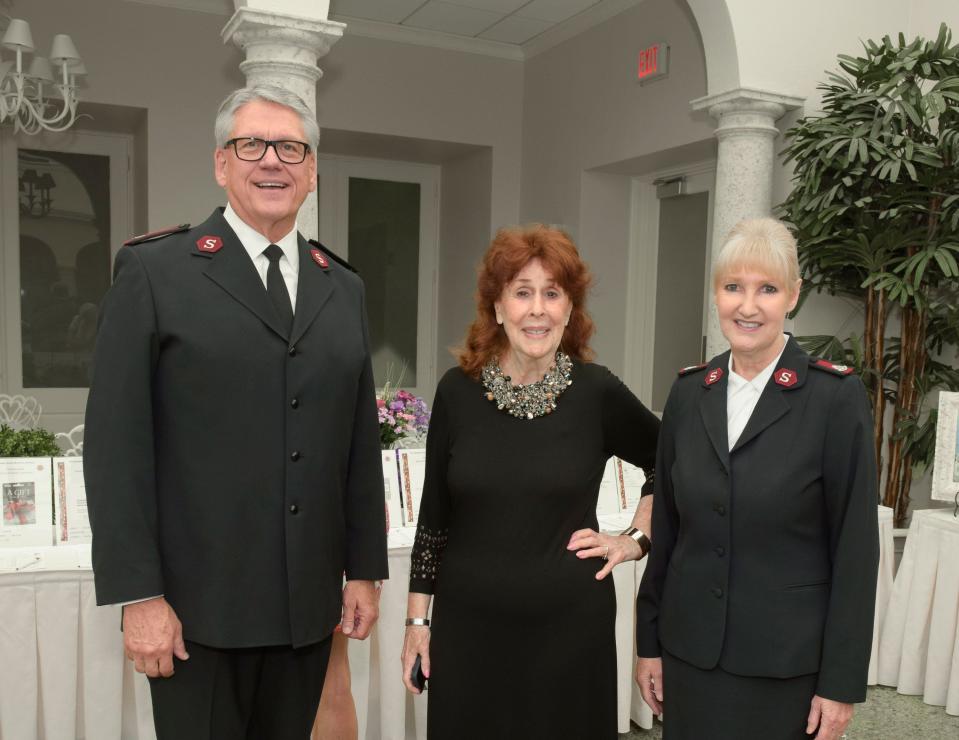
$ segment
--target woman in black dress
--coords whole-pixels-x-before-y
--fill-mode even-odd
[[[417,694],[408,676],[418,655],[429,678],[428,736],[434,740],[563,738],[567,740],[613,740],[617,735],[616,708],[615,595],[607,564],[594,557],[639,557],[645,552],[627,535],[602,539],[595,535],[597,495],[607,459],[614,454],[644,469],[651,483],[659,422],[607,368],[588,363],[593,324],[584,307],[591,276],[566,233],[539,225],[499,231],[484,259],[479,277],[476,317],[459,358],[459,366],[446,373],[437,388],[427,442],[427,470],[411,564],[410,595],[403,658],[404,683]],[[430,598],[435,597],[430,626]]]
[[[852,717],[854,702],[864,701],[872,637],[878,555],[877,486],[870,411],[864,387],[851,368],[809,356],[783,330],[786,314],[796,306],[800,284],[796,244],[785,225],[768,218],[743,221],[733,229],[714,266],[713,280],[719,323],[731,349],[707,363],[681,370],[665,406],[657,463],[653,529],[655,539],[639,593],[637,618],[638,682],[647,704],[664,715],[665,740],[740,740],[744,738],[836,740]]]

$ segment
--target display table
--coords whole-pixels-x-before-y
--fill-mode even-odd
[[[0,738],[15,740],[52,740],[99,739],[154,740],[152,710],[147,679],[133,671],[132,664],[124,658],[120,622],[120,607],[96,607],[92,573],[88,569],[0,573]]]
[[[879,652],[880,638],[893,588],[895,568],[894,521],[894,513],[891,507],[878,506],[879,543],[880,554],[877,581],[876,605],[872,646],[867,680],[869,685],[876,685],[878,681]]]
[[[901,694],[922,695],[925,703],[944,707],[948,714],[959,715],[959,634],[957,622],[959,615],[959,519],[954,518],[951,510],[931,509],[914,511],[902,559],[892,592],[881,633],[878,666],[878,680],[880,684],[896,687]]]
[[[15,571],[0,573],[0,692],[0,738],[22,740],[155,740],[149,687],[145,677],[135,673],[123,654],[119,607],[97,607],[89,561],[89,546],[38,548],[0,553],[0,569]],[[381,591],[380,618],[369,640],[349,642],[352,683],[361,737],[388,740],[425,739],[427,694],[413,697],[401,683],[400,655],[403,641],[409,571],[409,547],[397,547],[389,549],[390,578]],[[652,716],[633,685],[635,596],[646,561],[620,565],[613,574],[617,598],[616,639],[618,656],[618,721],[620,732],[628,732],[630,719],[647,728],[652,726]]]
[[[96,607],[88,546],[0,552],[0,569],[15,570],[0,575],[0,738],[22,740],[155,740],[148,683],[123,656],[119,607]],[[407,693],[400,679],[400,655],[403,643],[409,568],[409,546],[389,549],[390,578],[381,591],[380,617],[369,640],[350,642],[349,656],[361,738],[370,740],[421,740],[425,739],[427,694],[415,697]],[[634,667],[634,618],[635,596],[645,568],[645,561],[619,565],[613,573],[617,602],[615,630],[617,653],[618,729],[628,733],[630,720],[647,729],[652,726],[652,716],[632,678]],[[876,634],[887,634],[892,620],[883,618],[892,588],[892,511],[879,509],[880,567],[877,597]],[[959,529],[957,525],[953,558],[954,574],[959,573]],[[603,519],[603,530],[619,531],[626,523]],[[956,593],[953,589],[953,636],[955,632]],[[959,693],[959,678],[953,678],[952,690]],[[874,640],[871,682],[877,648]],[[953,675],[959,676],[954,660]]]

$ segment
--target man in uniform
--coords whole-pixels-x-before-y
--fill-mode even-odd
[[[221,104],[216,123],[215,175],[229,201],[198,228],[181,227],[132,239],[117,255],[113,285],[102,308],[87,415],[84,463],[93,537],[93,561],[98,604],[122,604],[125,653],[150,680],[157,736],[163,738],[307,738],[320,699],[333,629],[341,621],[344,634],[361,639],[368,635],[379,610],[375,581],[387,577],[384,510],[374,389],[362,283],[346,264],[295,231],[298,208],[316,185],[317,121],[300,98],[280,88],[265,86],[236,90]]]

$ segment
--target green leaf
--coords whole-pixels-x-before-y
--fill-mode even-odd
[[[959,266],[952,254],[947,251],[940,250],[935,253],[935,257],[945,277],[954,277],[959,276]]]

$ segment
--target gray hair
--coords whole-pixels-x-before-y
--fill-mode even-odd
[[[286,89],[273,85],[262,84],[235,90],[221,103],[216,116],[214,131],[217,147],[223,147],[230,138],[237,110],[248,103],[256,101],[263,101],[280,105],[290,109],[299,116],[308,144],[315,153],[318,145],[320,132],[315,115],[298,95]]]
[[[735,268],[756,268],[784,282],[790,292],[800,276],[796,241],[786,225],[777,219],[767,217],[742,220],[733,227],[726,239],[713,265],[713,281],[714,289]]]

